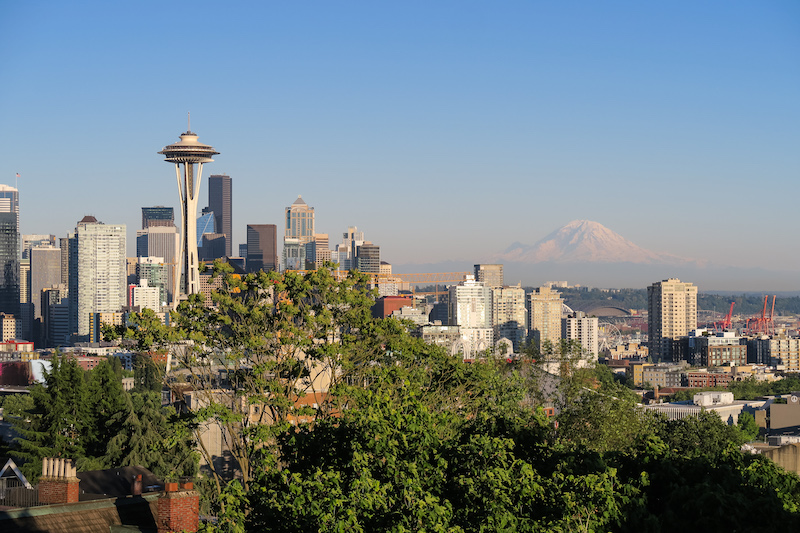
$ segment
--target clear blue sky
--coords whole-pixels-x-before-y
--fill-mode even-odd
[[[128,224],[130,256],[142,205],[178,205],[174,172],[156,152],[186,130],[186,111],[192,112],[192,130],[221,153],[203,174],[230,173],[234,186],[234,242],[243,242],[247,223],[281,223],[283,211],[299,194],[316,209],[317,231],[329,233],[334,244],[348,225],[356,225],[381,246],[383,259],[396,264],[454,259],[478,261],[516,241],[532,243],[575,218],[597,221],[647,249],[724,264],[800,271],[798,199],[800,194],[800,1],[752,2],[706,1],[643,2],[639,1],[414,2],[1,2],[0,10],[0,182],[12,184],[20,172],[22,232],[64,235],[87,213],[105,222]]]

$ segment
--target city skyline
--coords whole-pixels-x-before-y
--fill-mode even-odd
[[[491,6],[474,3],[390,6],[364,4],[217,8],[209,22],[205,8],[186,14],[177,6],[160,6],[157,18],[142,5],[122,7],[89,2],[78,7],[48,2],[0,7],[3,86],[1,90],[0,182],[12,185],[19,172],[21,233],[66,235],[85,214],[128,227],[127,255],[131,257],[142,206],[179,206],[172,174],[154,153],[185,127],[186,111],[192,111],[192,129],[222,152],[204,174],[228,174],[234,181],[234,246],[245,242],[247,224],[280,224],[284,208],[299,195],[316,210],[316,230],[335,236],[350,226],[362,228],[381,249],[381,258],[396,265],[456,260],[479,264],[516,241],[531,244],[573,219],[594,219],[647,249],[738,267],[798,271],[800,251],[793,241],[800,170],[796,147],[800,138],[799,5],[790,1],[746,6],[717,2],[644,6],[630,1],[568,7],[537,2]],[[170,53],[192,45],[206,55],[208,69],[190,92],[183,78],[163,72]],[[209,34],[220,30],[226,38],[182,43],[165,22],[179,16]],[[208,205],[205,186],[198,205]],[[753,281],[770,289],[769,278]]]

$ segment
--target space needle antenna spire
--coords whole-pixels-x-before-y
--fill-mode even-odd
[[[180,263],[177,268],[173,267],[173,308],[177,307],[179,300],[200,292],[198,251],[197,246],[197,230],[196,217],[203,163],[213,162],[212,156],[219,154],[213,147],[198,142],[198,136],[189,129],[186,133],[180,134],[180,141],[165,147],[158,153],[164,155],[166,162],[175,164],[182,218],[181,225]],[[190,114],[187,114],[187,124],[190,129]],[[195,181],[195,164],[197,168]]]

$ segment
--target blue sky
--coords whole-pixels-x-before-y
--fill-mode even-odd
[[[0,180],[11,185],[20,172],[22,232],[64,235],[87,213],[107,223],[127,223],[130,255],[142,205],[178,205],[174,172],[156,152],[186,130],[186,112],[192,112],[192,130],[221,153],[203,173],[229,173],[234,183],[234,242],[243,242],[246,223],[281,223],[283,211],[299,194],[316,209],[317,231],[330,233],[333,244],[348,225],[356,225],[381,246],[383,259],[398,264],[456,259],[477,262],[515,242],[532,243],[574,219],[595,220],[647,249],[728,265],[800,271],[797,200],[800,190],[800,5],[797,1],[543,2],[238,2],[39,2],[0,3]]]

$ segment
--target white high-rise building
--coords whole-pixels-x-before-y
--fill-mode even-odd
[[[87,215],[78,225],[74,234],[70,235],[70,284],[69,293],[72,331],[82,336],[90,334],[90,315],[97,313],[110,313],[119,312],[127,303],[126,293],[127,263],[125,250],[126,232],[126,225],[108,225],[100,223],[93,217]]]
[[[471,358],[473,354],[478,354],[493,347],[494,335],[492,324],[492,296],[491,289],[481,282],[475,281],[474,276],[467,275],[466,280],[449,288],[449,318],[450,324],[459,326],[463,347],[463,354],[465,358]]]
[[[599,322],[597,317],[588,317],[582,312],[577,312],[562,319],[562,339],[575,340],[579,341],[587,357],[586,360],[597,360],[599,348]]]
[[[147,279],[140,279],[139,285],[129,285],[129,307],[137,307],[141,310],[150,309],[157,313],[161,311],[161,305],[160,288],[156,286],[149,286]]]

